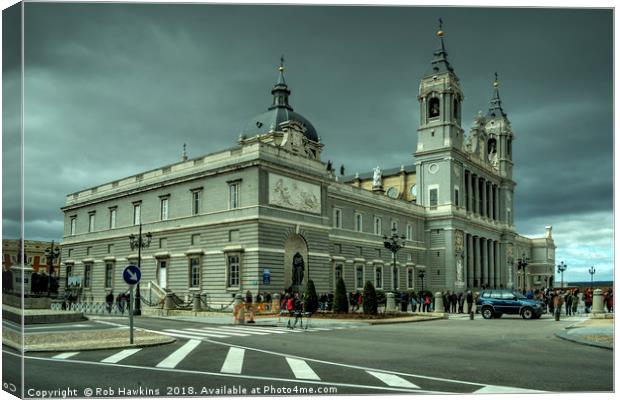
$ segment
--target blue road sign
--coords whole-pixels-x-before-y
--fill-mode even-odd
[[[123,276],[123,277],[126,283],[132,285],[136,284],[140,281],[141,275],[140,269],[137,266],[133,265],[129,265],[124,269]]]

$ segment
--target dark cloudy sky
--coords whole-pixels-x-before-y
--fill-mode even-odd
[[[436,43],[437,18],[443,17],[447,51],[464,90],[464,128],[468,131],[477,110],[487,110],[494,71],[499,73],[503,103],[517,137],[514,145],[515,213],[518,232],[532,236],[543,236],[545,225],[553,225],[558,260],[569,264],[564,280],[589,280],[588,267],[597,266],[597,279],[611,279],[613,269],[612,174],[613,161],[612,10],[297,6],[62,4],[25,4],[25,203],[26,237],[30,239],[61,240],[63,225],[60,209],[69,193],[180,160],[182,144],[187,143],[190,158],[233,146],[247,120],[269,107],[280,55],[284,53],[292,106],[313,123],[325,144],[324,159],[345,165],[347,173],[370,171],[376,165],[387,168],[413,163],[418,122],[418,81],[428,69]],[[10,238],[19,236],[13,204],[17,204],[16,190],[8,190],[14,179],[5,175],[3,235]],[[4,98],[18,86],[19,66],[8,54],[20,54],[4,42]],[[4,138],[3,163],[16,162],[15,142]],[[4,135],[16,135],[19,119],[3,115]]]

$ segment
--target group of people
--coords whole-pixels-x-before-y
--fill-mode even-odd
[[[127,308],[128,311],[129,306],[130,296],[129,292],[120,292],[115,298],[111,290],[106,296],[105,301],[106,299],[106,309],[109,315],[111,313],[114,305],[114,301],[116,300],[116,306],[119,312],[124,313]]]
[[[302,297],[299,293],[287,292],[283,297],[280,305],[281,315],[285,314],[289,316],[287,326],[290,329],[294,329],[297,325],[299,321],[302,328],[303,326],[303,302]],[[294,321],[292,324],[291,321],[292,317],[294,317]]]
[[[593,298],[593,292],[589,287],[582,292],[578,287],[564,290],[547,288],[542,290],[528,291],[525,294],[527,298],[543,301],[547,305],[549,313],[554,314],[561,314],[563,309],[565,315],[569,316],[574,315],[578,312],[579,304],[583,302],[583,312],[588,313],[592,312]],[[608,312],[613,312],[613,291],[611,287],[603,292],[603,304]]]

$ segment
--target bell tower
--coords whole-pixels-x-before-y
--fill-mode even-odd
[[[425,153],[431,151],[452,148],[462,149],[463,141],[463,130],[461,126],[461,107],[464,96],[460,88],[459,80],[448,60],[444,42],[444,32],[442,28],[442,20],[439,19],[439,29],[436,34],[439,39],[439,48],[435,51],[430,70],[425,75],[420,82],[418,99],[420,104],[420,125],[418,132],[417,153]]]
[[[502,107],[502,104],[499,93],[499,83],[497,73],[495,73],[495,78],[493,82],[493,93],[485,120],[485,130],[487,135],[489,156],[498,174],[502,178],[500,188],[500,219],[510,225],[514,225],[514,191],[516,185],[512,179],[512,172],[513,166],[512,155],[512,145],[514,138],[510,122]]]
[[[418,135],[417,147],[415,155],[418,192],[417,203],[432,210],[438,210],[444,207],[463,206],[462,164],[456,160],[463,158],[459,154],[463,149],[463,140],[464,132],[461,126],[461,113],[463,97],[458,78],[448,60],[444,40],[443,22],[439,19],[439,28],[436,35],[439,40],[439,47],[434,53],[431,67],[421,79],[418,98],[420,105],[420,125],[417,131]]]

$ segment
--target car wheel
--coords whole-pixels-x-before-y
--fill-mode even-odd
[[[493,317],[493,311],[491,307],[484,307],[483,309],[482,307],[481,313],[484,319],[492,319]]]
[[[534,316],[535,315],[532,309],[528,307],[527,307],[523,309],[521,313],[523,319],[532,319]]]

